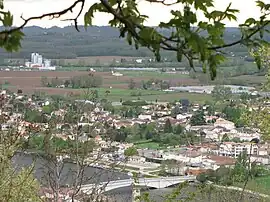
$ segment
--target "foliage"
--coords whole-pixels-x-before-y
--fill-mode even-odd
[[[223,110],[223,111],[221,112],[225,114],[225,118],[228,120],[233,122],[234,124],[235,122],[236,127],[243,127],[244,125],[244,123],[242,119],[241,118],[245,110],[246,109],[244,109],[237,107],[226,106]]]
[[[241,183],[245,182],[251,178],[257,177],[260,176],[267,174],[266,170],[267,169],[255,163],[257,162],[250,162],[246,152],[242,152],[238,157],[235,163],[234,167],[230,168],[222,166],[220,167],[216,170],[207,170],[206,173],[203,173],[197,176],[197,180],[203,183],[208,182],[206,181],[211,181],[217,184],[225,185],[226,186],[230,186],[236,183]]]
[[[228,100],[231,96],[232,95],[231,88],[223,86],[215,86],[212,92],[212,96],[214,97],[216,101],[223,101]]]
[[[172,125],[171,124],[170,119],[167,119],[164,126],[164,133],[172,133],[173,131]]]
[[[177,124],[174,130],[174,133],[177,134],[182,134],[184,131],[184,127],[182,125],[178,124]]]
[[[124,155],[127,157],[133,156],[138,154],[138,152],[136,148],[134,147],[130,147],[128,148],[124,151]]]
[[[46,87],[58,87],[62,85],[64,85],[64,87],[69,87],[69,86],[73,88],[93,88],[100,87],[102,84],[102,77],[98,75],[82,75],[80,76],[75,76],[71,78],[68,80],[61,80],[57,77],[51,79],[51,81],[48,81],[45,77],[41,78],[41,84]]]
[[[269,90],[270,88],[270,45],[264,45],[256,50],[252,50],[251,54],[253,55],[256,60],[255,60],[258,65],[261,66],[262,70],[263,72],[263,70],[267,71],[266,78],[266,83],[264,84],[264,88],[265,90]]]
[[[259,128],[262,135],[262,137],[265,141],[269,140],[270,136],[270,124],[269,122],[270,118],[269,109],[267,108],[260,108],[258,109],[254,109],[251,111],[245,111],[242,116],[242,119],[246,126],[257,128]]]
[[[123,105],[130,106],[144,106],[149,104],[145,101],[125,101],[121,104]]]
[[[34,166],[32,164],[26,168],[20,169],[16,168],[13,163],[15,152],[19,150],[23,150],[25,146],[20,140],[19,135],[16,131],[11,131],[5,132],[1,131],[0,136],[1,136],[0,141],[0,185],[1,189],[0,196],[0,201],[15,201],[22,202],[26,201],[27,202],[34,201],[41,202],[41,199],[39,197],[39,184],[33,175],[33,170]],[[0,118],[2,124],[2,114]]]
[[[171,85],[169,81],[164,80],[160,79],[156,79],[152,78],[153,79],[150,79],[146,81],[141,81],[141,88],[145,90],[150,89],[155,90],[153,89],[158,90],[164,90],[169,89]]]
[[[46,116],[38,111],[34,110],[29,110],[28,108],[25,112],[24,117],[25,120],[32,123],[46,123]]]
[[[199,125],[203,125],[206,124],[206,123],[203,111],[197,111],[190,119],[190,124],[193,126]]]
[[[15,174],[13,169],[10,165],[6,165],[7,167],[3,169],[3,163],[2,161],[2,166],[0,178],[0,184],[1,188],[0,199],[2,201],[11,201],[24,202],[33,201],[40,202],[42,201],[39,196],[38,193],[39,189],[39,185],[37,181],[34,177],[32,173],[32,165],[28,168],[24,168],[19,172]]]
[[[136,82],[132,79],[130,79],[128,85],[129,89],[135,89],[136,87]]]

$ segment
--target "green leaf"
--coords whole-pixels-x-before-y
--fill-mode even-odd
[[[102,11],[102,5],[98,3],[94,3],[85,14],[84,17],[84,21],[85,29],[87,26],[91,26],[92,24],[92,20],[94,16],[94,13],[97,11]]]
[[[237,21],[237,17],[235,15],[231,14],[226,14],[226,16],[230,21],[235,20],[233,21]]]
[[[261,1],[257,0],[259,1],[256,1],[257,6],[260,7],[260,8],[262,11],[265,7],[265,3]]]
[[[245,22],[244,24],[247,25],[251,25],[256,23],[256,20],[253,18],[248,18]]]
[[[3,21],[2,21],[4,26],[7,27],[11,27],[13,24],[13,17],[9,11],[8,12],[4,14],[4,16]]]

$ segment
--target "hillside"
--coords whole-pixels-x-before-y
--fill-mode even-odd
[[[25,37],[22,43],[22,49],[17,53],[6,53],[4,49],[0,49],[0,58],[29,58],[30,52],[38,52],[44,55],[45,57],[53,59],[66,58],[72,58],[90,56],[136,56],[143,57],[152,55],[147,49],[143,48],[137,50],[133,47],[128,45],[125,39],[120,39],[118,30],[109,26],[97,27],[90,27],[86,30],[81,25],[79,33],[71,26],[62,28],[56,27],[49,28],[47,29],[35,26],[24,28]],[[236,28],[227,28],[224,38],[228,42],[239,38],[240,34],[239,30]],[[247,48],[236,46],[227,50],[238,56],[242,56],[247,55]],[[168,56],[172,53],[163,53]]]

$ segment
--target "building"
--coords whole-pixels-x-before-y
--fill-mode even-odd
[[[226,120],[222,118],[218,118],[214,124],[214,127],[222,127],[228,130],[236,129],[235,128],[235,124],[233,122],[229,121]]]
[[[218,152],[220,156],[227,156],[234,157],[234,158],[239,156],[241,153],[246,152],[247,152],[248,155],[258,155],[259,153],[259,149],[258,145],[249,143],[250,142],[240,143],[228,142],[224,142],[219,146],[219,150]]]
[[[50,67],[51,65],[51,60],[45,59],[44,62],[44,67]]]
[[[57,68],[53,66],[51,66],[51,60],[47,59],[44,59],[43,56],[38,53],[32,53],[31,56],[31,61],[29,62],[30,61],[25,62],[25,67],[32,68],[36,68],[40,70],[54,70]]]

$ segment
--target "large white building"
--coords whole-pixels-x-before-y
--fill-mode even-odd
[[[258,155],[259,153],[259,149],[258,145],[249,143],[250,142],[240,143],[228,142],[224,142],[219,146],[219,150],[218,152],[220,156],[227,156],[234,157],[234,158],[238,156],[242,153],[245,152],[249,155]]]
[[[40,55],[37,53],[32,53],[31,56],[31,63],[33,64],[42,66],[43,62],[43,60],[42,55]]]
[[[26,67],[31,68],[38,68],[40,70],[54,70],[57,68],[53,66],[51,66],[51,60],[47,59],[43,59],[43,56],[41,54],[37,53],[32,53],[31,56],[31,60],[30,62],[26,62],[25,65]]]

